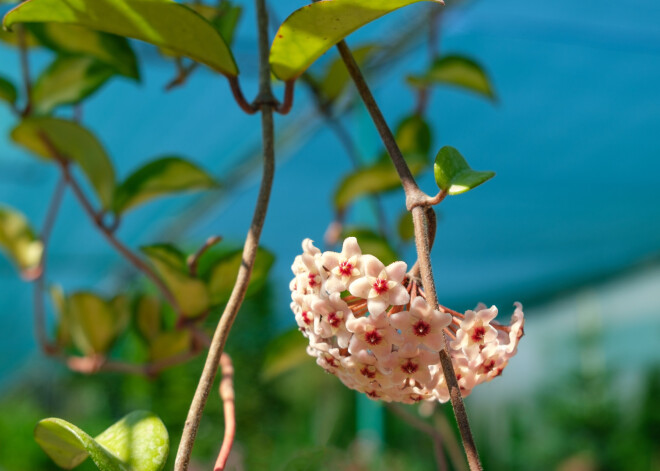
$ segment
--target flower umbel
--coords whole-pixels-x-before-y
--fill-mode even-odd
[[[303,254],[297,256],[292,267],[295,276],[291,283],[292,301],[291,306],[300,330],[310,340],[308,351],[326,371],[336,376],[348,387],[364,393],[374,400],[414,403],[423,400],[447,402],[449,395],[437,352],[445,347],[445,338],[449,339],[449,350],[462,394],[467,396],[475,386],[499,376],[517,350],[518,343],[523,334],[524,316],[521,304],[517,303],[510,325],[501,325],[494,320],[498,312],[496,307],[479,306],[462,314],[442,306],[436,309],[429,305],[419,284],[406,273],[406,263],[399,261],[386,266],[373,255],[363,254],[355,237],[344,240],[342,252],[320,252],[308,238],[303,243]]]

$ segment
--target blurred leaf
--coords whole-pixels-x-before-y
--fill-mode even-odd
[[[28,29],[37,39],[40,43],[61,55],[81,55],[96,59],[112,68],[116,73],[139,81],[140,75],[136,56],[126,38],[93,30],[85,27],[72,24],[56,23],[33,23],[28,25]]]
[[[118,186],[115,194],[113,208],[116,213],[120,214],[133,207],[154,198],[180,192],[213,188],[217,186],[217,182],[205,172],[194,164],[178,157],[165,157],[148,163],[129,176],[122,184]]]
[[[172,292],[183,313],[187,317],[196,317],[204,313],[210,306],[209,292],[205,283],[198,279],[191,277],[188,273],[184,255],[172,245],[164,244],[141,247],[142,252],[148,257],[165,283]]]
[[[386,265],[399,260],[399,256],[394,249],[385,238],[372,230],[367,228],[355,227],[349,227],[342,233],[342,239],[349,237],[356,237],[363,253],[373,255],[382,261]]]
[[[261,376],[263,381],[269,381],[303,364],[313,362],[313,359],[307,353],[306,349],[310,342],[296,327],[283,333],[271,340],[266,347],[264,362],[262,368]]]
[[[87,355],[99,353],[103,354],[108,352],[120,329],[120,320],[109,303],[95,294],[87,292],[77,292],[70,296],[67,301],[69,326],[74,345],[82,352]]]
[[[327,100],[331,102],[337,99],[342,93],[349,82],[350,78],[348,71],[341,57],[336,57],[327,68],[320,85],[320,91]],[[352,49],[353,55],[358,65],[362,66],[377,49],[378,45],[370,44]]]
[[[49,160],[55,159],[53,153],[44,140],[44,135],[61,156],[74,161],[79,164],[94,188],[104,209],[109,209],[111,205],[115,187],[115,178],[112,164],[102,145],[90,131],[71,121],[48,117],[36,117],[24,119],[11,133],[11,138],[17,143],[34,153]]]
[[[16,101],[17,97],[17,90],[14,84],[8,80],[0,76],[0,100],[5,101],[13,105]]]
[[[17,211],[7,206],[0,206],[0,249],[7,254],[21,271],[33,269],[39,265],[43,251],[43,245],[30,227],[28,222],[24,215]]]
[[[238,71],[232,55],[227,45],[215,28],[194,11],[182,5],[170,0],[68,0],[64,3],[60,0],[29,0],[5,15],[4,25],[9,28],[17,22],[37,23],[42,22],[68,23],[122,36],[130,37],[171,49],[202,63],[228,76],[236,76]]]
[[[154,339],[161,329],[162,325],[162,317],[160,300],[154,296],[150,295],[142,295],[137,300],[135,308],[135,320],[137,329],[142,336],[148,341]]]
[[[152,362],[155,362],[169,358],[185,352],[189,351],[191,342],[191,333],[189,329],[184,329],[182,330],[175,330],[159,333],[150,341],[150,358]]]
[[[361,196],[389,191],[400,188],[401,184],[400,178],[388,155],[384,155],[381,159],[369,166],[356,170],[342,180],[334,196],[334,203],[338,212],[344,211],[348,205]],[[415,115],[407,118],[402,121],[396,131],[396,141],[413,174],[416,175],[423,171],[429,164],[428,158],[431,142],[431,135],[429,125],[420,117]]]
[[[70,321],[68,315],[68,309],[66,296],[60,286],[53,286],[49,289],[56,319],[56,345],[63,349],[68,347],[71,345],[72,341],[70,329]]]
[[[32,100],[36,113],[49,114],[56,106],[77,104],[95,92],[114,74],[114,70],[90,57],[78,56],[59,56],[41,75],[35,83],[32,93]]]
[[[0,42],[13,46],[18,46],[18,36],[15,32],[4,30],[0,25]],[[37,47],[41,45],[37,38],[28,30],[26,28],[25,35],[25,44],[27,48]]]
[[[114,312],[116,321],[115,322],[115,327],[116,335],[118,335],[124,331],[129,324],[131,319],[130,298],[123,293],[112,298],[109,303]]]
[[[69,469],[76,467],[89,456],[101,471],[159,471],[164,467],[169,451],[169,439],[166,428],[160,419],[152,413],[144,411],[134,411],[106,430],[95,439],[73,424],[57,418],[51,418],[40,421],[35,429],[35,440],[59,467]]]
[[[491,171],[473,171],[461,154],[454,147],[444,146],[437,155],[434,166],[435,179],[440,189],[451,195],[456,195],[470,190],[480,185],[495,176],[495,173]]]
[[[226,255],[214,262],[205,277],[208,281],[208,285],[211,296],[211,303],[214,305],[223,304],[228,301],[232,290],[236,280],[239,269],[242,263],[242,251],[239,250]],[[271,252],[259,246],[257,253],[249,285],[247,292],[247,296],[254,294],[262,288],[267,280],[268,274],[275,260],[275,256]]]
[[[333,0],[306,5],[292,13],[279,28],[271,47],[270,62],[274,75],[281,80],[288,81],[296,79],[316,60],[324,53],[348,35],[366,24],[386,14],[405,6],[415,3],[421,0],[380,0],[376,3],[372,0]]]
[[[414,226],[412,217],[412,213],[408,211],[404,211],[401,215],[398,222],[398,233],[400,237],[403,241],[409,241],[414,239]]]
[[[234,34],[237,26],[241,17],[243,8],[238,5],[234,5],[229,2],[223,2],[218,8],[218,13],[216,17],[210,21],[216,29],[222,36],[229,45],[233,44]]]
[[[451,55],[437,59],[426,73],[420,76],[408,76],[408,82],[415,87],[423,87],[435,84],[445,84],[457,86],[483,95],[491,99],[496,99],[488,77],[482,67],[474,61],[466,57],[455,55]]]

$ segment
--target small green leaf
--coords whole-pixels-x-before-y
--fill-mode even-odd
[[[150,361],[155,362],[176,356],[190,350],[191,340],[191,332],[188,328],[181,330],[176,330],[158,333],[150,342]]]
[[[353,172],[342,180],[334,196],[334,203],[337,211],[342,212],[355,200],[361,196],[394,190],[401,187],[401,180],[393,165],[389,156],[385,154],[376,163]],[[431,133],[428,125],[420,116],[412,116],[403,120],[399,125],[396,132],[396,141],[414,176],[420,173],[429,165],[428,155],[431,143]]]
[[[4,25],[8,28],[19,22],[33,23],[48,22],[73,24],[109,33],[141,40],[170,49],[206,65],[227,76],[237,76],[238,70],[232,55],[225,41],[211,24],[192,10],[171,0],[66,0],[28,0],[12,10],[5,16]]]
[[[56,319],[56,344],[63,349],[69,347],[72,343],[70,328],[70,321],[68,311],[67,299],[61,287],[56,285],[49,289]]]
[[[51,149],[45,139],[53,146],[62,157],[72,160],[79,164],[94,188],[104,209],[109,209],[111,205],[115,187],[115,179],[113,166],[103,147],[92,133],[78,124],[71,121],[48,117],[35,117],[25,119],[11,132],[11,136],[14,141],[37,155],[50,160],[55,158]]]
[[[224,1],[216,6],[192,3],[185,5],[198,13],[211,23],[230,46],[233,41],[234,32],[242,13],[242,7],[227,1]]]
[[[110,67],[117,73],[136,80],[140,78],[139,70],[136,56],[126,38],[93,30],[88,28],[71,24],[55,23],[33,23],[28,25],[28,30],[40,43],[61,55],[82,55],[87,57],[94,58]]]
[[[295,80],[316,60],[324,53],[351,33],[368,23],[402,7],[425,0],[380,0],[376,2],[372,0],[334,0],[314,3],[298,9],[288,17],[280,27],[271,46],[270,59],[272,70],[276,77],[284,81]]]
[[[137,329],[144,338],[145,340],[149,341],[155,338],[161,330],[162,324],[162,318],[161,305],[159,299],[154,296],[148,295],[143,295],[138,298],[135,309],[135,320]]]
[[[425,74],[421,76],[412,76],[408,77],[408,81],[412,86],[419,87],[423,87],[434,84],[447,84],[463,88],[483,95],[491,99],[496,99],[487,74],[479,64],[471,59],[462,56],[454,55],[449,55],[436,60]]]
[[[204,171],[189,161],[176,157],[165,157],[148,163],[129,176],[116,190],[113,206],[115,213],[120,214],[135,206],[154,198],[180,192],[213,188],[218,186],[217,182]]]
[[[17,97],[17,90],[14,84],[8,80],[1,76],[0,77],[0,100],[5,101],[12,105],[15,104]]]
[[[24,215],[17,211],[7,206],[0,206],[0,249],[7,254],[21,271],[28,272],[39,265],[43,252],[43,245],[30,227],[28,222]]]
[[[382,261],[386,265],[394,262],[400,259],[398,255],[394,249],[385,238],[372,230],[367,228],[357,227],[348,227],[342,234],[343,239],[350,237],[356,237],[361,249],[364,254],[369,254],[373,255]]]
[[[213,263],[205,277],[208,281],[208,285],[211,296],[211,301],[213,305],[223,304],[228,301],[232,290],[235,283],[238,272],[242,262],[242,251],[235,251],[224,256]],[[259,247],[257,253],[247,293],[248,296],[253,294],[260,290],[264,285],[267,279],[268,274],[275,260],[275,256],[269,251],[263,248]]]
[[[206,284],[201,280],[191,277],[188,272],[185,261],[185,256],[173,246],[166,244],[159,244],[140,248],[143,253],[148,257],[165,283],[172,292],[184,315],[188,317],[196,317],[206,312],[210,305],[209,293]]]
[[[349,82],[350,78],[348,71],[341,57],[336,57],[327,68],[320,84],[320,91],[327,101],[331,102],[337,99],[342,93]],[[362,66],[377,49],[376,45],[370,44],[355,48],[351,51],[358,65]]]
[[[59,56],[41,75],[34,85],[32,99],[35,112],[48,115],[56,106],[77,104],[95,92],[114,74],[114,70],[106,65],[90,57],[78,56]]]
[[[0,27],[0,42],[13,46],[18,46],[18,35],[14,32],[8,31]],[[37,38],[27,29],[25,32],[25,46],[28,48],[36,47],[41,45]]]
[[[136,411],[129,414],[106,430],[95,439],[73,424],[58,418],[51,418],[40,421],[35,429],[35,440],[54,462],[62,468],[71,469],[77,466],[90,456],[101,471],[159,471],[164,467],[169,451],[169,439],[167,431],[161,420],[152,413],[144,411]]]
[[[408,211],[404,211],[401,215],[399,219],[397,227],[400,238],[404,241],[411,241],[414,237],[414,226],[412,217],[412,213]]]
[[[491,171],[473,171],[461,154],[454,147],[445,146],[437,154],[434,166],[434,170],[436,182],[441,190],[445,191],[450,195],[456,195],[471,190],[495,176],[495,173]]]
[[[85,292],[78,292],[70,296],[66,302],[68,322],[73,342],[76,347],[86,355],[107,353],[121,329],[122,320],[118,317],[111,304],[93,293]]]
[[[270,341],[265,350],[265,355],[264,362],[262,367],[261,376],[264,381],[269,381],[301,365],[313,361],[306,351],[309,342],[298,329],[292,329],[281,334]]]

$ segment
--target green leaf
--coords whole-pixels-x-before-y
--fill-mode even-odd
[[[6,101],[10,104],[15,104],[17,97],[17,90],[14,84],[8,80],[1,76],[0,77],[0,100]]]
[[[40,421],[35,429],[35,440],[54,462],[62,468],[69,469],[76,467],[89,456],[101,471],[159,471],[164,467],[169,451],[169,439],[167,431],[161,420],[154,414],[144,411],[136,411],[129,414],[94,439],[84,431],[69,422],[56,418],[51,418]]]
[[[436,182],[440,189],[447,192],[450,196],[466,192],[480,185],[495,176],[495,173],[491,171],[473,171],[461,154],[454,147],[445,146],[437,154],[434,166],[434,170]]]
[[[375,163],[353,172],[342,180],[334,196],[334,203],[338,212],[342,212],[355,200],[361,196],[389,191],[400,188],[401,184],[400,178],[388,155],[385,155]],[[402,121],[396,131],[396,141],[414,176],[420,173],[429,165],[428,157],[431,143],[431,133],[428,125],[420,116],[411,116]]]
[[[18,46],[18,36],[15,32],[7,31],[0,27],[0,42],[13,46]],[[37,38],[27,29],[25,32],[25,46],[28,48],[36,47],[41,45]]]
[[[227,76],[237,76],[238,70],[232,55],[225,41],[210,23],[189,8],[170,0],[29,0],[12,10],[5,16],[4,25],[9,28],[17,22],[37,23],[44,22],[67,23],[145,41],[161,47],[167,48],[198,61]]]
[[[183,330],[176,330],[158,333],[150,342],[150,361],[155,362],[176,356],[190,350],[191,340],[191,332],[188,328]]]
[[[68,297],[67,304],[67,317],[72,339],[75,346],[86,355],[107,353],[112,345],[122,327],[122,320],[117,315],[110,303],[96,295],[88,292],[78,292]]]
[[[372,0],[335,0],[313,3],[297,10],[286,19],[277,32],[271,48],[270,62],[274,75],[281,80],[286,81],[296,80],[311,64],[332,47],[354,31],[368,23],[402,7],[425,0],[380,0],[376,2]]]
[[[32,99],[35,112],[43,114],[48,114],[59,105],[72,105],[80,102],[98,90],[114,73],[114,69],[90,57],[78,56],[59,56],[41,75],[34,85]]]
[[[412,217],[412,213],[408,211],[404,211],[401,215],[399,219],[397,227],[400,238],[404,241],[411,241],[414,237],[414,226]]]
[[[148,163],[129,176],[116,190],[113,206],[115,213],[120,214],[142,203],[160,196],[187,191],[213,188],[218,186],[217,182],[204,171],[189,161],[176,157],[165,157]]]
[[[296,328],[285,332],[276,337],[266,346],[264,362],[262,367],[261,376],[264,381],[269,381],[301,365],[314,361],[307,353],[306,349],[310,341],[303,336],[301,332]]]
[[[162,318],[161,305],[159,299],[154,296],[148,295],[143,295],[138,298],[135,309],[135,321],[138,332],[143,336],[145,340],[149,341],[155,338],[161,330],[162,324]]]
[[[238,272],[242,262],[242,251],[238,250],[226,255],[213,263],[204,278],[208,280],[208,285],[211,296],[211,301],[213,305],[223,304],[228,301],[232,290],[235,283]],[[269,251],[263,248],[259,247],[257,253],[247,293],[248,297],[249,296],[259,291],[264,285],[267,279],[268,274],[275,260],[275,256]]]
[[[36,117],[24,119],[11,133],[12,140],[35,154],[52,161],[55,157],[51,149],[44,139],[52,145],[60,155],[79,164],[94,188],[104,209],[110,209],[115,188],[115,179],[113,166],[103,147],[92,133],[74,122],[50,117]]]
[[[136,55],[126,39],[126,38],[93,30],[88,28],[70,24],[56,23],[33,23],[28,25],[28,29],[38,42],[61,55],[81,55],[96,59],[110,67],[119,74],[137,80],[140,76]]]
[[[232,44],[235,29],[242,13],[242,7],[227,1],[224,1],[216,6],[192,3],[186,5],[201,15],[214,26],[228,44]]]
[[[49,289],[56,319],[56,344],[63,349],[69,347],[72,343],[70,323],[68,311],[67,299],[64,292],[60,286],[55,285]]]
[[[343,92],[349,82],[350,78],[348,71],[341,57],[336,57],[327,68],[319,87],[322,94],[329,102],[336,100]],[[351,51],[358,65],[363,65],[378,48],[376,45],[370,44],[355,48]]]
[[[189,275],[185,261],[185,256],[172,245],[164,244],[141,247],[142,252],[148,257],[165,283],[172,292],[183,313],[187,317],[196,317],[206,312],[210,305],[210,299],[207,287],[204,282]]]
[[[385,238],[372,230],[367,228],[357,227],[348,227],[342,234],[342,238],[352,237],[356,237],[363,253],[373,255],[382,261],[386,265],[394,262],[400,259],[398,255],[394,249]]]
[[[471,59],[462,56],[454,55],[449,55],[436,60],[425,74],[420,76],[412,76],[408,77],[408,82],[415,87],[424,87],[435,84],[447,84],[463,88],[485,96],[494,100],[495,96],[487,74],[479,64]]]
[[[30,270],[36,268],[40,263],[43,252],[43,245],[30,227],[28,222],[24,215],[17,211],[7,206],[0,206],[0,249],[10,257],[17,267],[27,275]]]

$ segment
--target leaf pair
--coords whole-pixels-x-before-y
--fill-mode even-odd
[[[66,469],[71,469],[79,465],[89,456],[101,471],[159,471],[164,467],[169,451],[169,439],[167,431],[161,420],[154,414],[144,411],[134,411],[94,438],[73,424],[58,418],[49,418],[40,421],[35,429],[35,440],[51,459],[59,466]]]

